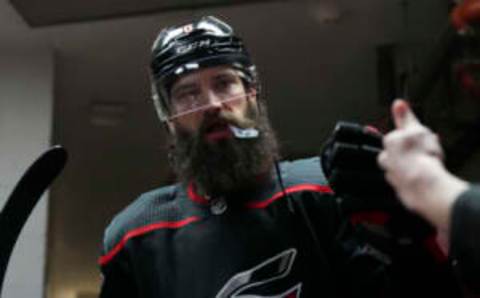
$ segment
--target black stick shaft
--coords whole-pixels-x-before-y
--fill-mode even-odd
[[[62,146],[55,146],[44,153],[29,167],[15,187],[10,196],[9,196],[3,209],[0,213],[0,293],[2,289],[6,271],[12,251],[23,227],[35,206],[44,192],[64,168],[67,158],[67,152]]]

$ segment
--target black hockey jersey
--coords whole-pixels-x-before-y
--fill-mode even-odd
[[[234,297],[251,298],[338,297],[347,294],[364,298],[365,283],[357,281],[357,276],[351,274],[359,269],[358,281],[366,277],[368,287],[377,288],[373,293],[383,296],[384,285],[396,284],[388,280],[388,272],[378,273],[378,264],[390,265],[392,256],[372,246],[362,246],[366,239],[341,238],[354,232],[344,232],[352,227],[338,209],[338,204],[321,171],[318,158],[281,163],[282,186],[274,173],[271,180],[253,193],[244,194],[234,198],[215,198],[208,200],[195,193],[194,186],[184,187],[178,184],[158,189],[144,194],[114,218],[105,233],[103,252],[99,260],[104,278],[101,297],[184,298],[227,298]],[[354,258],[365,254],[373,257],[375,265],[368,264],[372,258]],[[429,288],[418,291],[420,297],[429,292]],[[410,292],[396,291],[399,297]],[[358,286],[359,291],[347,289]]]

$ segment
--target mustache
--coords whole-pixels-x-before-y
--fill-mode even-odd
[[[235,126],[244,129],[251,128],[256,126],[256,121],[248,117],[239,117],[233,113],[226,111],[220,111],[218,114],[205,116],[204,120],[202,122],[200,129],[200,133],[204,133],[217,126]]]

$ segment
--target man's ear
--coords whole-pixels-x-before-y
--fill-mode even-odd
[[[253,103],[252,107],[255,109],[255,116],[257,117],[259,114],[260,107],[259,103],[259,99],[257,96],[257,89],[253,87],[249,87],[246,91],[247,91],[247,98],[248,102],[252,104]]]
[[[251,101],[257,100],[257,92],[256,88],[252,87],[250,87],[246,89],[246,92],[248,100]]]

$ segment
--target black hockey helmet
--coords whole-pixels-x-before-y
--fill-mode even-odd
[[[235,35],[232,28],[224,22],[212,16],[206,16],[196,22],[176,27],[169,27],[161,31],[153,45],[152,49],[151,72],[152,90],[153,100],[160,120],[165,121],[169,119],[169,93],[174,82],[181,76],[189,72],[208,67],[223,65],[228,65],[239,71],[240,75],[248,87],[252,87],[258,90],[257,72],[241,39]]]

